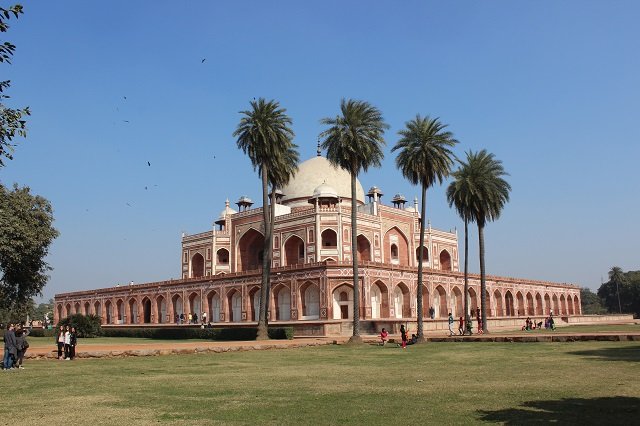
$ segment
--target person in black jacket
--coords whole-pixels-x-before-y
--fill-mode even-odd
[[[72,361],[74,359],[76,354],[77,338],[77,333],[75,327],[71,327],[70,336],[69,357]]]
[[[17,353],[16,338],[13,324],[9,324],[7,327],[7,330],[4,335],[4,353],[3,366],[5,370],[10,370],[13,366],[14,362],[17,357]]]
[[[28,330],[26,330],[21,327],[16,330],[17,363],[16,364],[17,368],[24,369],[22,365],[24,356],[29,346],[29,344],[26,339],[28,334]]]

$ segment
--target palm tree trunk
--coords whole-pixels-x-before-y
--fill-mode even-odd
[[[423,308],[423,257],[425,233],[426,209],[426,191],[427,187],[423,182],[422,186],[421,203],[420,241],[419,239],[418,271],[417,298],[417,327],[418,339],[420,342],[424,342],[423,316],[424,315]]]
[[[257,340],[264,340],[268,339],[268,327],[267,323],[268,305],[268,294],[270,254],[269,220],[270,218],[268,207],[268,168],[264,164],[261,171],[262,179],[263,211],[264,234],[262,272],[261,291],[259,317],[257,335]]]
[[[352,344],[362,343],[362,339],[360,336],[360,300],[357,251],[357,210],[356,187],[356,174],[351,172],[351,241],[352,251],[353,289],[354,298],[353,303],[353,334],[349,341]]]
[[[483,231],[484,229],[484,225],[478,222],[479,244],[480,272],[481,276],[481,311],[482,319],[483,333],[488,333],[487,321],[486,302],[486,283],[485,262],[484,235]]]
[[[470,324],[469,298],[468,277],[468,221],[465,217],[464,222],[464,233],[465,237],[464,244],[464,254],[465,258],[464,271],[464,299],[465,321],[465,327],[470,330],[469,324]]]

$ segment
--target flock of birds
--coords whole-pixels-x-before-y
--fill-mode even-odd
[[[126,207],[131,207],[133,206],[133,202],[125,202]],[[126,123],[130,123],[130,120],[124,119],[122,119],[122,122]],[[206,58],[202,58],[201,60],[201,64],[205,64]],[[150,161],[146,161],[147,166],[150,167],[152,165]],[[149,190],[149,185],[147,185],[143,187],[145,190]],[[127,96],[123,96],[123,100],[127,101]],[[155,184],[154,183],[153,187],[157,187],[159,185]],[[215,155],[213,155],[213,159],[217,159]],[[117,106],[116,111],[120,111],[118,107]],[[87,213],[90,209],[86,209]]]

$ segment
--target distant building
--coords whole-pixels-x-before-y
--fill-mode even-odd
[[[354,254],[359,262],[362,332],[377,330],[384,323],[393,330],[401,323],[415,321],[417,314],[417,275],[420,217],[417,200],[407,206],[405,198],[400,193],[392,197],[392,206],[382,204],[383,192],[375,186],[366,193],[357,181],[358,222],[357,253],[351,253],[351,194],[349,173],[332,166],[326,158],[319,155],[300,164],[298,172],[288,185],[276,194],[271,283],[269,301],[270,323],[293,325],[298,334],[330,335],[351,334],[353,297],[351,259]],[[229,326],[252,324],[256,321],[259,305],[264,234],[262,224],[262,208],[252,208],[253,201],[243,195],[236,203],[238,210],[231,209],[229,200],[209,231],[182,237],[181,266],[182,279],[59,294],[55,296],[55,319],[74,313],[94,313],[102,316],[104,324],[171,324],[181,314],[206,312],[210,321]],[[533,280],[487,276],[488,315],[493,318],[548,315],[551,310],[557,316],[580,315],[580,292],[577,286]],[[459,272],[458,233],[436,230],[427,223],[424,252],[424,318],[433,309],[435,318],[446,318],[451,311],[455,317],[464,315],[463,274]],[[473,274],[470,278],[469,301],[473,312],[479,304],[480,276]]]

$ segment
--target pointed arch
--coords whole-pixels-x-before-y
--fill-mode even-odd
[[[409,257],[409,246],[408,239],[405,235],[399,228],[394,226],[387,230],[384,236],[384,262],[386,263],[406,266],[410,266]]]
[[[345,283],[340,285],[332,292],[333,308],[333,319],[352,319],[353,307],[353,289],[351,285]]]
[[[422,248],[423,261],[423,265],[427,265],[429,261],[429,252],[427,248],[423,246],[421,247],[416,248],[416,265],[420,264],[419,263],[420,255],[420,248]]]
[[[201,253],[195,253],[191,259],[191,278],[195,278],[204,276],[204,267],[205,263],[204,258]]]
[[[192,315],[196,314],[196,315],[200,316],[202,311],[201,308],[202,306],[200,294],[199,292],[193,292],[189,294],[188,299],[188,310],[187,314],[191,313]]]
[[[239,238],[237,247],[238,255],[238,264],[237,271],[243,271],[256,270],[262,268],[263,255],[264,235],[254,228],[250,228]]]
[[[451,271],[452,267],[451,256],[447,249],[443,249],[440,253],[439,257],[440,263],[440,270],[447,271]]]
[[[567,309],[566,302],[564,294],[561,294],[560,297],[560,311],[562,315],[567,315]]]
[[[152,312],[151,311],[152,307],[150,298],[145,296],[142,300],[141,304],[143,313],[142,318],[142,322],[146,324],[151,323]]]
[[[138,303],[136,298],[134,297],[133,297],[128,300],[127,305],[128,323],[130,324],[134,324],[138,323]]]
[[[172,309],[172,310],[174,314],[174,319],[177,323],[179,321],[180,315],[184,314],[184,302],[181,295],[179,294],[174,294],[171,299]]]
[[[156,322],[159,323],[172,322],[168,317],[166,298],[162,295],[158,295],[155,300],[156,306],[157,317]]]
[[[103,321],[102,314],[102,307],[100,301],[95,301],[93,308],[94,308],[94,314],[101,318]]]
[[[359,262],[367,261],[371,261],[371,245],[369,241],[362,233],[357,236],[357,254]]]
[[[574,303],[574,309],[575,315],[581,315],[581,305],[577,295],[574,295],[573,301]]]
[[[434,294],[434,300],[435,318],[448,318],[448,308],[446,292],[442,285],[438,285],[435,289]]]
[[[221,248],[217,250],[216,255],[216,263],[219,265],[228,265],[229,263],[229,251],[225,248]]]
[[[212,323],[220,321],[221,301],[219,293],[215,290],[211,290],[207,295],[207,298],[209,309],[208,315],[209,319]]]
[[[535,307],[533,295],[529,291],[526,296],[527,300],[527,307],[526,314],[527,316],[531,316],[535,315],[536,309],[536,305]],[[541,306],[541,301],[540,304]]]
[[[321,249],[334,249],[338,247],[337,233],[334,229],[328,228],[321,232]]]
[[[522,316],[526,314],[527,310],[524,300],[524,296],[523,295],[519,290],[516,294],[516,304],[517,302],[516,315],[518,316]]]
[[[287,321],[291,319],[291,292],[290,288],[282,284],[279,284],[274,287],[272,292],[274,300],[273,300],[275,308],[275,319],[282,321]]]
[[[283,266],[294,265],[299,264],[303,264],[305,259],[305,245],[303,240],[299,236],[294,234],[290,236],[286,240],[284,244],[284,261]]]
[[[543,307],[543,302],[540,293],[536,293],[536,307],[535,311],[536,315],[543,315],[544,310]],[[545,306],[550,306],[546,304],[549,297],[546,293],[544,297],[545,301]]]
[[[249,321],[258,321],[260,305],[260,296],[261,298],[260,290],[260,286],[252,286],[248,291],[250,308],[249,311]]]
[[[508,316],[515,316],[514,301],[513,295],[512,294],[510,290],[506,290],[504,298],[505,298],[505,315]]]
[[[228,317],[228,322],[240,322],[242,318],[242,300],[240,291],[236,289],[232,289],[227,292],[226,298]]]
[[[372,312],[371,316],[375,319],[380,318],[390,318],[389,309],[389,295],[388,288],[382,281],[378,280],[372,284],[370,290],[371,306]]]
[[[497,289],[496,289],[493,294],[493,303],[495,307],[495,311],[494,316],[503,316],[504,314],[503,308],[503,304],[501,292]]]
[[[87,302],[85,302],[84,307],[83,315],[88,316],[90,313],[90,304],[87,300]]]
[[[462,291],[456,286],[452,287],[451,297],[452,313],[455,319],[464,315],[464,300],[462,295]]]
[[[318,285],[315,283],[307,281],[301,286],[299,291],[300,301],[299,305],[301,308],[301,319],[306,320],[319,319],[320,307],[320,293]]]
[[[110,300],[106,300],[104,304],[105,310],[105,323],[108,324],[112,324],[113,322],[112,303]]]
[[[117,324],[123,324],[124,320],[124,302],[121,298],[116,301],[116,318]]]
[[[567,309],[568,315],[574,315],[574,308],[572,299],[570,295],[568,295],[566,301],[567,299]]]
[[[479,305],[478,300],[477,294],[476,290],[472,287],[470,285],[469,290],[469,299],[470,315],[474,316]]]
[[[556,294],[553,294],[552,298],[553,314],[558,315],[560,312],[560,308],[558,298]]]

